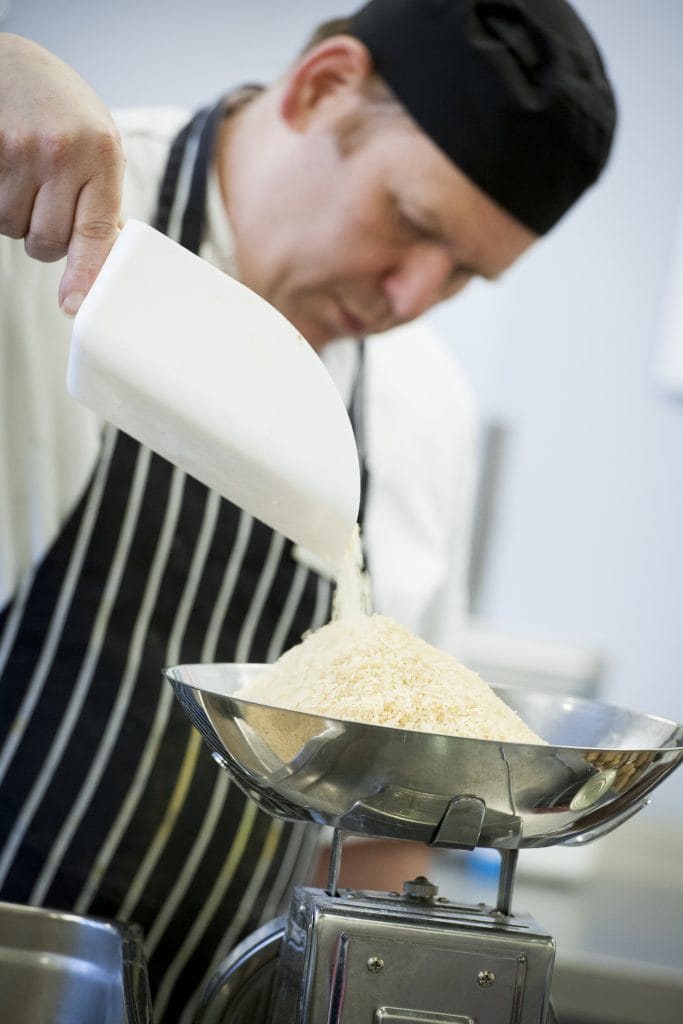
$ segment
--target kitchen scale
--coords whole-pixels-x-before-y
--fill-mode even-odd
[[[648,804],[649,795],[683,760],[683,726],[672,721],[589,700],[514,687],[493,688],[549,745],[505,743],[431,734],[345,721],[253,703],[233,695],[265,665],[182,665],[165,671],[185,711],[208,745],[215,760],[264,811],[287,820],[315,822],[335,829],[327,889],[296,887],[287,913],[254,932],[222,962],[205,992],[195,1024],[553,1024],[556,1020],[549,1000],[556,947],[553,938],[529,915],[511,910],[514,875],[520,849],[589,842],[606,834]],[[406,879],[402,893],[338,889],[343,840],[348,835],[404,839],[462,851],[484,846],[500,851],[501,865],[495,906],[459,904],[441,896],[427,878]]]

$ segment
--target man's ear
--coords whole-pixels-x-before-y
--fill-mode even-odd
[[[294,131],[303,131],[314,117],[331,101],[359,92],[361,87],[372,72],[372,59],[366,46],[352,36],[338,35],[323,41],[302,56],[285,78],[280,105],[280,114]]]

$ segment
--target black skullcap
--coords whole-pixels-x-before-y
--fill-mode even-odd
[[[373,0],[351,17],[349,33],[367,45],[377,71],[421,128],[474,183],[527,227],[540,234],[547,232],[598,176],[607,161],[616,119],[615,100],[598,50],[583,22],[564,0]]]

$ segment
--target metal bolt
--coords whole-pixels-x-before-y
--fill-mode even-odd
[[[417,876],[416,878],[404,882],[403,889],[403,894],[408,897],[419,900],[430,900],[437,896],[438,892],[438,887],[432,883],[424,876]]]
[[[486,969],[479,972],[477,976],[477,981],[480,987],[485,988],[490,987],[495,982],[495,975],[493,971]]]
[[[371,956],[367,962],[367,967],[370,973],[376,973],[381,971],[384,966],[384,961],[379,957],[375,956]]]

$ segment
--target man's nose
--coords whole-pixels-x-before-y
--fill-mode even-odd
[[[390,302],[394,316],[400,321],[404,322],[415,318],[450,294],[449,286],[453,276],[453,262],[451,254],[439,245],[420,245],[411,248],[385,277],[383,283],[384,291]]]

